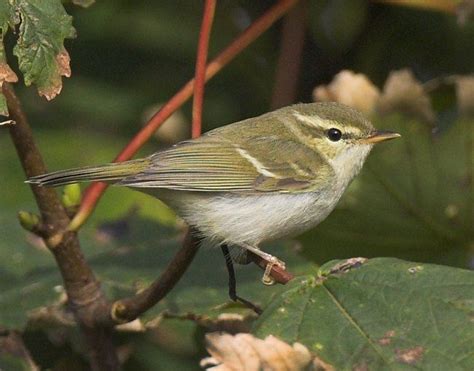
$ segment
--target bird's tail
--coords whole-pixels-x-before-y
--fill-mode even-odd
[[[28,179],[26,183],[36,184],[40,186],[48,186],[52,187],[79,182],[94,181],[100,181],[112,183],[126,177],[134,175],[146,169],[151,161],[148,157],[143,159],[140,159],[117,163],[113,163],[97,166],[85,167],[59,171],[36,176]]]

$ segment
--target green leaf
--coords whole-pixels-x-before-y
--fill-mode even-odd
[[[45,96],[48,100],[52,99],[62,90],[62,76],[70,77],[69,55],[63,45],[65,38],[72,38],[76,35],[72,23],[72,18],[66,13],[60,0],[16,0],[15,11],[20,15],[19,35],[17,44],[14,48],[14,54],[18,57],[20,70],[24,73],[25,85],[36,84],[40,95]]]
[[[411,263],[391,258],[377,258],[366,262],[361,266],[338,270],[339,262],[330,262],[321,268],[317,277],[308,276],[297,281],[271,303],[255,325],[254,331],[261,338],[271,334],[289,343],[299,342],[305,345],[315,354],[336,369],[387,369],[411,369],[406,366],[412,366],[418,369],[474,369],[474,354],[471,349],[474,339],[474,273],[466,270],[435,265]]]
[[[3,39],[3,37],[6,33],[11,22],[12,16],[12,7],[9,1],[4,1],[0,2],[0,38]],[[3,48],[2,51],[3,53]]]
[[[402,133],[400,139],[377,145],[370,155],[361,173],[352,184],[336,209],[324,222],[302,237],[305,247],[305,255],[318,262],[324,262],[332,259],[359,255],[371,257],[380,256],[395,256],[409,260],[431,262],[466,267],[471,264],[474,235],[474,187],[473,183],[474,161],[474,123],[471,119],[459,120],[441,133],[432,134],[432,126],[394,115],[376,123],[378,127]],[[316,243],[318,248],[312,248]]]

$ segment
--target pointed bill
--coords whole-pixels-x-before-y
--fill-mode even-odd
[[[373,144],[384,141],[401,137],[401,135],[397,133],[389,131],[375,131],[368,137],[362,140],[365,143]]]

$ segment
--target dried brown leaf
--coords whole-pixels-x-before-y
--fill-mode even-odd
[[[48,100],[52,100],[61,92],[62,88],[62,76],[69,77],[71,76],[70,57],[67,51],[64,48],[61,52],[56,55],[57,71],[57,75],[53,76],[49,86],[45,86],[47,87],[38,88],[38,92],[40,96],[44,96]]]
[[[11,82],[13,83],[18,81],[18,78],[14,71],[9,67],[7,63],[0,63],[0,87],[2,86],[4,82]]]
[[[2,52],[3,47],[0,39],[0,115],[7,116],[9,115],[7,104],[6,100],[2,93],[2,87],[4,82],[17,82],[18,78],[17,76],[4,60],[4,56]],[[0,123],[0,125],[14,124],[13,120],[9,120]]]
[[[313,91],[313,99],[316,101],[335,101],[355,108],[366,114],[370,114],[374,112],[376,104],[380,96],[380,90],[363,74],[358,74],[348,70],[343,70],[337,74],[329,85],[321,85],[316,87]]]
[[[407,69],[391,72],[384,86],[382,95],[378,103],[377,110],[382,114],[387,114],[395,112],[400,112],[412,117],[422,120],[429,123],[434,123],[435,119],[435,115],[428,95],[424,90],[422,84],[416,79],[411,71]]]
[[[209,367],[215,371],[256,370],[293,371],[302,370],[309,366],[313,359],[313,357],[309,351],[304,345],[297,343],[290,345],[271,335],[262,340],[250,334],[242,334],[232,335],[221,333],[211,333],[206,335],[207,349],[211,356],[202,360],[201,367]]]

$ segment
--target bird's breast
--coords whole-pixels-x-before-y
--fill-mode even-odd
[[[323,192],[313,192],[293,194],[278,193],[245,195],[228,193],[219,195],[204,193],[189,194],[189,200],[182,196],[180,205],[170,205],[190,224],[195,226],[207,237],[220,241],[235,244],[249,244],[255,246],[263,242],[282,238],[298,234],[316,225],[327,217],[334,208],[342,193],[334,189]]]

